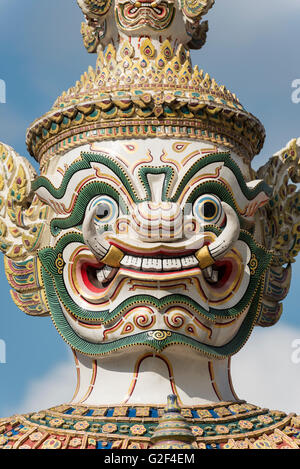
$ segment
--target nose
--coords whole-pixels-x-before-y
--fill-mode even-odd
[[[159,241],[170,242],[183,238],[183,216],[181,208],[177,203],[169,202],[142,202],[137,205],[133,213],[133,227],[142,241],[150,242]]]

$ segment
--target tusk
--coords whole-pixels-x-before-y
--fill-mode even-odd
[[[84,219],[82,227],[82,232],[85,243],[96,257],[98,261],[112,267],[119,267],[121,261],[124,256],[123,251],[116,247],[111,245],[101,236],[97,232],[95,225],[93,221],[96,211],[96,206]]]
[[[124,256],[124,252],[118,248],[112,245],[111,245],[106,255],[101,261],[103,263],[112,267],[119,267],[122,260]]]
[[[238,217],[236,213],[232,207],[226,203],[222,201],[222,205],[226,215],[227,219],[226,225],[220,236],[218,236],[216,240],[208,246],[203,247],[195,253],[195,255],[199,263],[200,268],[204,269],[210,266],[218,259],[222,257],[230,250],[232,246],[238,239],[240,232],[240,225]]]
[[[107,252],[109,251],[110,245],[106,240],[101,237],[100,240],[93,220],[95,216],[97,207],[95,209],[90,211],[85,217],[82,227],[82,232],[84,240],[87,245],[98,259],[101,259],[106,256]]]
[[[231,206],[224,202],[221,202],[226,215],[227,219],[226,225],[223,231],[219,237],[209,246],[209,250],[211,255],[215,260],[220,258],[224,256],[231,248],[234,243],[238,240],[240,232],[240,225],[238,217],[235,211]]]

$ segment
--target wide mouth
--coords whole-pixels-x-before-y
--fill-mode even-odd
[[[80,276],[87,289],[97,294],[109,288],[119,272],[129,277],[133,277],[150,280],[154,282],[159,282],[190,275],[201,275],[201,270],[198,265],[198,261],[194,254],[175,257],[166,257],[162,256],[148,257],[141,256],[125,255],[121,262],[121,266],[117,268],[101,264],[96,265],[88,262],[82,262],[80,270]],[[209,271],[204,274],[205,281],[216,288],[221,288],[229,279],[233,270],[233,264],[229,259],[222,261],[216,261]]]
[[[210,307],[220,311],[234,306],[245,292],[249,281],[249,271],[247,264],[249,256],[246,246],[241,242],[222,258],[206,269],[201,269],[195,254],[198,249],[191,249],[187,252],[180,245],[170,251],[168,246],[156,245],[151,254],[150,249],[140,251],[132,245],[130,251],[121,246],[124,255],[118,267],[112,267],[98,261],[87,246],[69,243],[64,254],[64,275],[69,294],[78,305],[88,311],[95,312],[105,311],[115,307],[122,291],[122,301],[135,295],[142,295],[146,294],[161,298],[176,292],[176,295],[193,295],[194,301],[202,306],[207,312]],[[204,244],[210,244],[207,238]]]
[[[147,24],[153,29],[160,29],[169,25],[174,15],[174,5],[166,2],[161,2],[158,4],[155,2],[142,1],[144,2],[133,2],[119,3],[117,10],[117,15],[120,8],[121,12],[119,19],[122,26],[136,27],[138,24]]]
[[[129,16],[133,16],[141,12],[146,9],[150,9],[154,11],[159,16],[165,16],[166,12],[166,9],[164,5],[160,6],[161,5],[152,6],[152,2],[147,2],[143,1],[145,2],[138,2],[134,4],[128,4],[124,7],[126,12]]]

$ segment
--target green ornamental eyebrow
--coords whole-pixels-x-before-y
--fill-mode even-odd
[[[231,170],[234,174],[237,180],[244,195],[248,200],[252,200],[261,192],[267,193],[265,194],[269,196],[273,193],[271,189],[263,180],[259,183],[252,189],[247,186],[245,179],[240,169],[236,163],[232,159],[229,152],[222,153],[218,152],[205,156],[201,158],[192,165],[190,169],[186,172],[179,184],[177,189],[174,195],[170,200],[172,202],[177,202],[183,190],[189,183],[192,178],[199,171],[204,168],[208,165],[214,163],[222,163]]]
[[[70,216],[66,218],[56,218],[52,220],[50,225],[52,234],[55,236],[59,235],[61,229],[66,229],[71,228],[77,226],[81,224],[84,217],[85,212],[88,205],[93,198],[100,195],[107,195],[113,198],[118,205],[121,211],[126,214],[128,213],[128,206],[123,200],[119,192],[114,188],[107,183],[95,181],[86,185],[79,193],[76,199],[72,212]]]
[[[137,196],[132,183],[126,173],[119,164],[103,154],[89,153],[82,152],[80,156],[81,158],[70,165],[63,177],[62,183],[57,189],[46,176],[39,176],[33,183],[33,190],[36,191],[42,187],[46,188],[53,198],[54,197],[57,201],[65,196],[71,178],[80,171],[88,169],[93,169],[90,163],[99,163],[112,170],[126,189],[134,202],[140,201]]]

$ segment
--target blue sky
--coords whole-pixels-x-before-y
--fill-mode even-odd
[[[300,0],[217,0],[214,9],[209,13],[210,29],[207,44],[202,50],[192,53],[193,61],[216,79],[219,84],[224,84],[239,97],[243,105],[261,120],[266,129],[267,139],[262,154],[255,158],[254,167],[259,167],[275,152],[286,145],[289,140],[300,135],[300,105],[293,104],[291,98],[291,82],[300,77],[300,65],[298,57],[298,49],[300,42]],[[28,156],[25,145],[25,130],[33,120],[49,110],[58,95],[73,84],[87,68],[95,63],[95,56],[87,54],[82,44],[80,30],[82,15],[74,0],[0,0],[0,79],[5,80],[7,88],[7,104],[0,104],[0,140],[12,146],[22,155]],[[39,387],[31,387],[52,373],[54,368],[69,361],[69,353],[67,347],[57,333],[49,318],[28,318],[12,303],[3,267],[0,271],[0,283],[2,306],[0,313],[0,339],[5,340],[7,348],[7,364],[0,364],[0,417],[24,408],[24,395],[28,396]],[[281,326],[291,339],[300,337],[300,320],[298,294],[300,274],[300,260],[294,266],[294,272],[290,295],[285,301]],[[277,345],[280,349],[280,329],[275,326]],[[271,330],[264,334],[258,331],[258,337],[272,337]],[[299,367],[291,369],[291,376],[299,374]],[[283,401],[289,399],[289,395],[283,395]],[[287,338],[285,348],[290,347]],[[264,349],[263,353],[270,353]]]

